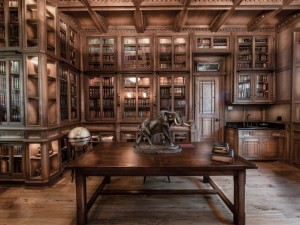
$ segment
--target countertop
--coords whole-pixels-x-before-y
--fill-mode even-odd
[[[273,129],[284,130],[285,128],[285,124],[281,123],[265,122],[252,122],[248,121],[250,122],[227,122],[225,127],[239,129],[264,130]]]

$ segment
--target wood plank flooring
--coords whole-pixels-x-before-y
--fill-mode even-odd
[[[89,225],[190,225],[221,225],[232,224],[232,214],[217,195],[199,196],[177,196],[109,196],[99,197],[89,213]],[[300,225],[300,170],[289,165],[278,162],[257,162],[258,170],[247,170],[246,199],[246,225]],[[0,225],[76,225],[75,190],[75,184],[71,182],[69,170],[57,183],[49,188],[13,187],[4,185],[0,186]],[[206,186],[201,182],[203,177],[171,177],[171,183],[166,182],[167,177],[148,177],[147,182],[143,185],[143,177],[113,177],[110,188],[119,189],[156,188],[192,188]],[[231,177],[216,177],[212,179],[232,198],[233,181]],[[95,189],[101,178],[97,177],[88,177],[88,195]]]

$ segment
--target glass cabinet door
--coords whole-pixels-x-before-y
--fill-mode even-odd
[[[246,69],[252,69],[253,67],[253,58],[252,54],[253,38],[251,37],[238,37],[238,45],[237,64],[237,69],[241,70]]]
[[[188,68],[187,67],[187,52],[188,54],[187,47],[187,39],[182,37],[176,37],[178,38],[174,38],[174,63],[173,65],[174,69],[179,69],[179,70]]]
[[[0,60],[0,118],[0,123],[5,123],[5,124],[14,122],[20,123],[22,120],[22,109],[21,98],[22,90],[21,92],[22,86],[22,82],[20,74],[20,60]]]
[[[0,143],[0,177],[2,176],[6,176],[23,177],[24,171],[24,162],[23,160],[24,156],[23,145],[19,143]]]
[[[96,119],[114,119],[116,115],[115,114],[115,106],[116,108],[115,102],[116,96],[115,89],[115,85],[116,81],[114,76],[105,75],[103,76],[93,77],[89,77],[88,80],[88,84],[89,88],[88,93],[88,100],[89,104],[88,105],[89,119],[95,120]]]
[[[160,37],[158,40],[158,60],[158,68],[161,69],[172,69],[172,52],[173,54],[172,47],[172,37]]]
[[[258,100],[266,100],[270,99],[270,89],[271,81],[270,83],[271,76],[268,74],[255,74],[255,99]]]
[[[123,69],[129,69],[147,70],[151,68],[152,67],[151,46],[151,38],[149,37],[123,37]]]
[[[160,100],[159,107],[159,111],[163,110],[167,110],[174,111],[178,113],[183,117],[186,117],[187,111],[187,77],[183,75],[168,75],[164,76],[160,76],[159,79],[159,102]]]
[[[150,82],[150,78],[146,76],[141,76],[133,75],[131,76],[124,76],[123,81],[123,92],[124,90],[123,99],[124,104],[123,106],[124,110],[123,111],[123,118],[141,118],[150,117],[151,107],[151,103]]]
[[[263,36],[261,37],[255,37],[254,40],[255,47],[254,54],[254,58],[255,62],[254,67],[257,69],[265,69],[269,68],[269,37],[267,36]]]
[[[247,100],[245,101],[251,100],[251,95],[252,83],[251,79],[252,75],[250,74],[238,74],[238,100]]]

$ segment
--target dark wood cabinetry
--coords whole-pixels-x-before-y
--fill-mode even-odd
[[[226,128],[225,133],[225,139],[229,144],[230,148],[234,149],[235,153],[247,159],[252,160],[276,160],[281,158],[284,150],[285,134],[285,130],[280,130],[264,129],[266,130],[258,129],[241,129],[237,130],[233,128]]]

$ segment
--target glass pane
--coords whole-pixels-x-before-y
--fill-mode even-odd
[[[238,78],[238,98],[241,99],[250,99],[251,97],[251,75],[239,75]]]
[[[89,118],[93,119],[94,118],[100,118],[100,77],[89,77],[88,83],[89,85],[89,94],[88,92],[89,100],[89,106],[88,104],[89,110]]]
[[[9,1],[9,25],[10,23],[9,29],[9,33],[8,31],[9,37],[9,46],[12,47],[18,47],[19,45],[19,22],[18,1]],[[1,11],[0,13],[1,15]]]
[[[252,37],[239,37],[238,40],[238,61],[238,68],[241,69],[245,69],[252,68]]]
[[[10,99],[10,110],[11,110],[10,114],[10,118],[11,122],[20,122],[21,120],[21,107],[20,84],[19,64],[19,61],[10,61],[10,88],[11,92]]]
[[[103,117],[106,118],[113,118],[114,116],[114,77],[103,77],[102,80],[103,86],[102,90],[103,102]]]
[[[6,70],[6,61],[0,61],[0,122],[7,122],[7,110],[6,93],[7,87]]]
[[[200,88],[201,89],[200,94],[200,113],[203,114],[211,114],[215,113],[215,92],[214,88],[215,86],[215,82],[213,81],[201,81]]]
[[[267,75],[256,75],[256,95],[255,95],[257,99],[265,99],[269,98],[269,76]]]

